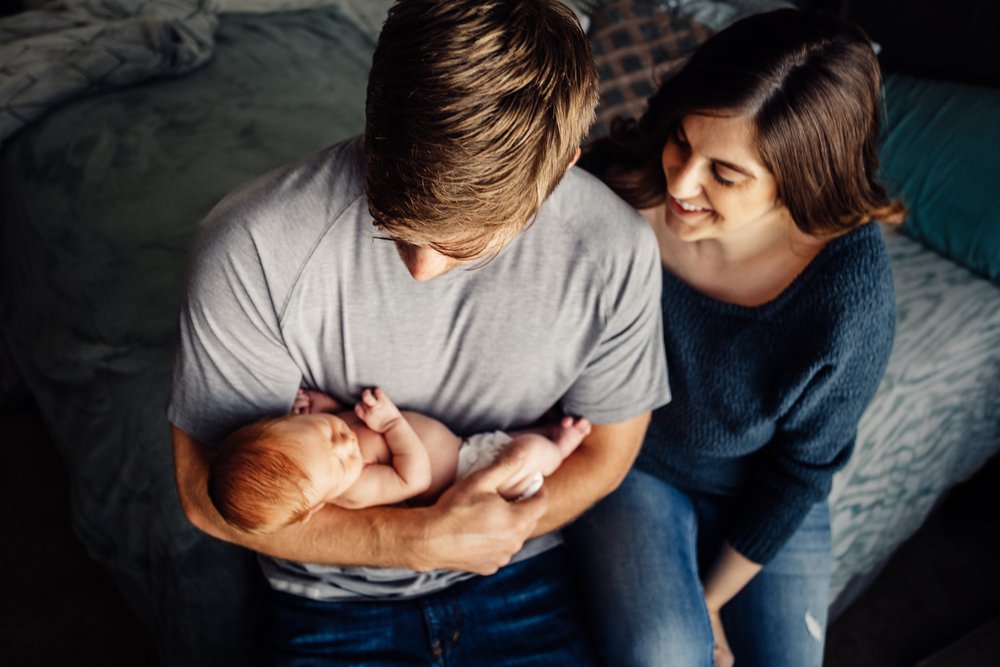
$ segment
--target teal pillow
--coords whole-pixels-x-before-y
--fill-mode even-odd
[[[910,211],[902,231],[948,258],[1000,284],[1000,134],[1000,89],[920,79],[901,75],[890,75],[885,82],[884,98],[887,115],[880,156],[882,178],[891,192],[902,199]]]

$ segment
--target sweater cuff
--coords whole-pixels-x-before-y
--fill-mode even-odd
[[[762,565],[769,563],[802,524],[815,501],[807,496],[803,496],[791,502],[787,497],[783,498],[781,503],[773,503],[760,499],[746,503],[736,515],[728,530],[727,540],[734,549],[752,562]]]

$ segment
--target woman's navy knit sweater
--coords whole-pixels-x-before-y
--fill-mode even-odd
[[[743,307],[711,299],[664,271],[662,305],[672,402],[655,411],[636,467],[690,492],[732,497],[727,542],[750,560],[764,565],[796,530],[813,504],[827,497],[833,473],[845,464],[853,448],[858,421],[877,388],[891,350],[895,319],[894,294],[888,257],[878,224],[868,224],[830,242],[779,297],[758,307]]]

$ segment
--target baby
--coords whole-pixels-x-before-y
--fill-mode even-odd
[[[439,421],[414,412],[401,412],[381,389],[366,389],[353,411],[346,410],[328,394],[300,388],[290,415],[254,422],[235,431],[222,444],[210,468],[209,497],[226,522],[247,533],[264,534],[310,518],[327,503],[353,509],[408,501],[428,504],[456,480],[485,467],[507,448],[521,448],[526,456],[520,472],[498,491],[509,501],[529,497],[591,431],[591,423],[585,418],[564,417],[557,425],[542,428],[480,434],[462,441]]]

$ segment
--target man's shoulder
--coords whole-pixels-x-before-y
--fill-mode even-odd
[[[585,171],[575,167],[568,172],[559,186],[546,201],[539,215],[555,238],[546,239],[550,245],[560,247],[577,261],[587,260],[604,266],[612,271],[630,266],[637,262],[659,266],[657,243],[652,229],[646,220],[632,207],[616,195],[598,179]]]
[[[305,156],[262,175],[238,187],[225,196],[209,214],[203,224],[209,234],[247,233],[267,238],[303,239],[312,238],[364,195],[363,168],[360,138],[354,138]]]
[[[569,170],[546,204],[551,206],[553,214],[582,231],[591,231],[600,230],[607,234],[619,233],[628,234],[638,228],[648,228],[648,225],[637,211],[616,195],[597,178],[579,167],[575,167]]]
[[[224,198],[205,219],[194,250],[193,281],[212,291],[223,275],[229,281],[238,280],[255,294],[267,294],[281,302],[293,288],[302,267],[308,262],[319,242],[338,221],[344,220],[360,207],[364,207],[362,170],[359,141],[353,140],[330,147],[266,174],[238,188]]]

